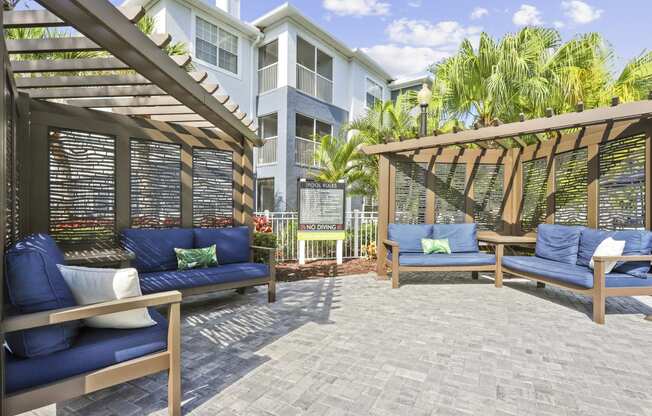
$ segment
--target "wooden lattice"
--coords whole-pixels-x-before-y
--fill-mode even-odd
[[[547,195],[547,160],[544,158],[523,162],[523,181],[520,222],[522,231],[527,232],[533,231],[539,224],[545,222],[546,217],[547,205],[546,197]]]
[[[465,200],[466,164],[435,164],[435,223],[465,223]]]
[[[210,149],[194,148],[193,153],[193,224],[197,227],[224,227],[233,225],[233,211],[234,207],[233,194],[233,152]]]
[[[143,227],[172,227],[181,225],[181,146],[177,144],[164,143],[135,139],[130,139],[130,160],[131,226],[136,228]]]
[[[54,238],[65,245],[112,245],[115,241],[115,139],[111,136],[54,128],[49,130],[49,231]]]
[[[5,171],[6,175],[5,188],[6,194],[5,219],[6,233],[5,231],[4,245],[7,247],[14,243],[18,238],[19,228],[19,208],[18,191],[19,185],[16,152],[16,125],[15,98],[10,88],[5,88],[4,94],[6,130],[5,143]]]
[[[575,150],[562,153],[555,156],[555,191],[554,195],[555,207],[554,215],[555,223],[566,225],[587,225],[588,197],[588,179],[587,148],[581,148]]]
[[[409,162],[396,162],[395,189],[395,223],[405,223],[412,224],[425,223],[426,189],[426,165]]]
[[[479,229],[495,231],[502,229],[502,215],[504,182],[503,165],[497,165],[481,164],[477,166],[473,175],[474,211],[474,217]]]
[[[634,136],[609,142],[601,145],[599,152],[599,228],[619,230],[624,229],[644,229],[645,222],[645,136]]]

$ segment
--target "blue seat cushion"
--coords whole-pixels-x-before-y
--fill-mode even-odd
[[[585,288],[593,288],[593,271],[587,267],[555,261],[534,256],[504,256],[502,259],[502,265],[516,272],[522,272],[571,284]]]
[[[171,290],[179,290],[216,284],[237,282],[269,276],[269,269],[266,264],[252,263],[233,263],[209,268],[178,271],[156,272],[140,274],[140,281],[143,294],[147,294],[161,292]]]
[[[429,254],[407,253],[403,253],[399,255],[399,264],[402,266],[440,266],[444,267],[457,266],[474,266],[495,265],[495,255],[487,253],[479,253],[463,253],[441,254]]]
[[[426,238],[432,238],[433,236],[432,231],[434,227],[430,224],[388,224],[388,239],[397,242],[399,245],[400,252],[411,253],[424,253],[421,244],[421,239]]]
[[[589,228],[585,228],[581,230],[577,264],[582,266],[589,267],[590,261],[598,245],[608,237],[613,237],[614,233],[613,231],[606,231]]]
[[[448,239],[452,254],[453,253],[470,253],[479,252],[479,249],[477,237],[477,224],[473,223],[467,223],[463,224],[437,224],[433,225],[433,239]]]
[[[636,277],[626,273],[613,273],[613,272],[606,275],[606,287],[616,288],[617,287],[648,287],[652,286],[652,279],[646,278]]]
[[[585,227],[571,226],[567,226],[552,224],[540,224],[537,229],[537,237],[535,251],[536,256],[542,258],[572,265],[577,265],[581,231]]]
[[[47,355],[33,358],[21,358],[10,353],[6,353],[6,392],[10,393],[50,383],[88,372],[100,369],[162,350],[167,349],[167,321],[156,311],[150,309],[150,314],[157,323],[155,326],[138,329],[99,329],[86,327],[81,329],[77,338],[70,348]]]
[[[177,260],[174,248],[181,248],[188,249],[193,248],[193,229],[172,228],[170,229],[123,229],[121,239],[122,246],[135,254],[135,259],[132,265],[141,273],[157,271],[177,270]]]
[[[633,231],[618,231],[613,234],[614,240],[622,240],[626,241],[625,247],[623,255],[647,255],[651,254],[652,248],[652,232],[632,230]],[[650,262],[620,262],[614,269],[615,272],[622,273],[626,273],[639,278],[647,278],[647,274],[650,270]]]
[[[215,244],[217,254],[218,264],[242,263],[250,261],[250,229],[246,226],[239,227],[217,228],[194,228],[194,244],[195,248],[204,248]]]
[[[21,240],[7,250],[5,257],[6,272],[5,279],[6,295],[8,302],[8,315],[19,315],[76,306],[74,298],[56,264],[64,264],[63,254],[49,234],[34,234]],[[15,355],[21,357],[36,357],[69,348],[76,334],[79,323],[75,322],[8,333],[5,339]]]

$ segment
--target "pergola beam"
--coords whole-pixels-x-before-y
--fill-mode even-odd
[[[29,94],[31,98],[40,99],[54,99],[94,97],[119,97],[142,96],[163,96],[168,94],[156,85],[141,85],[139,86],[118,86],[82,87],[35,89],[23,90]]]
[[[262,145],[261,141],[257,136],[254,128],[246,126],[231,111],[225,107],[173,61],[112,5],[107,1],[63,0],[38,0],[39,3],[66,22],[74,22],[74,28],[133,69],[150,80],[197,114],[233,137],[245,137],[256,145]],[[148,86],[140,86],[132,88],[142,88]]]
[[[16,78],[17,87],[25,89],[34,88],[71,87],[109,86],[128,85],[148,85],[152,82],[138,74],[127,74],[125,75],[80,76],[62,76],[40,77],[22,77]]]
[[[3,26],[6,28],[23,28],[46,27],[64,27],[69,25],[48,10],[14,10],[10,11],[5,11],[3,15]],[[145,9],[141,6],[124,6],[118,8],[127,19],[133,23],[137,23],[146,13]]]
[[[152,115],[150,119],[161,121],[176,123],[188,122],[203,121],[207,120],[196,114],[192,113],[191,114],[167,115]]]
[[[114,108],[113,112],[116,113],[126,115],[142,115],[146,116],[161,115],[179,115],[194,114],[192,110],[185,106],[179,105],[175,106],[147,107],[136,107]]]
[[[12,68],[14,73],[31,73],[54,72],[72,72],[95,71],[104,71],[129,69],[130,67],[115,57],[108,57],[106,58],[94,58],[72,59],[50,60],[20,60],[12,61]],[[180,67],[184,67],[190,63],[191,59],[190,55],[180,55],[171,57]]]
[[[177,106],[181,104],[180,102],[172,97],[166,96],[157,96],[153,97],[129,97],[107,98],[69,99],[65,101],[65,104],[72,105],[79,107],[90,108],[108,108],[131,107],[148,107],[171,106]]]
[[[102,51],[104,48],[88,38],[84,37],[63,37],[61,38],[33,39],[12,39],[6,40],[7,50],[9,54],[53,53],[60,52],[95,52]],[[171,35],[167,34],[153,34],[148,37],[159,48],[163,48],[169,44],[171,40]]]

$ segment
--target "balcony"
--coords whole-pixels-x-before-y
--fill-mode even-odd
[[[258,89],[259,95],[266,92],[277,88],[278,84],[278,62],[265,67],[258,70]]]
[[[258,166],[274,164],[277,162],[277,137],[273,137],[271,138],[265,139],[263,146],[259,148],[257,162]]]
[[[316,152],[319,146],[319,142],[313,140],[296,137],[296,145],[295,158],[296,164],[302,166],[312,168],[320,168],[321,166],[314,158]]]
[[[305,93],[324,101],[331,104],[333,100],[333,82],[330,80],[299,64],[297,64],[297,89]]]

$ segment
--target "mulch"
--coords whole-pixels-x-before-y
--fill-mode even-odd
[[[308,261],[305,265],[301,266],[296,262],[277,264],[276,274],[277,280],[290,282],[295,281],[311,279],[317,279],[327,277],[331,277],[369,273],[375,270],[375,260],[365,259],[345,259],[342,265],[337,265],[335,260],[324,260]]]

